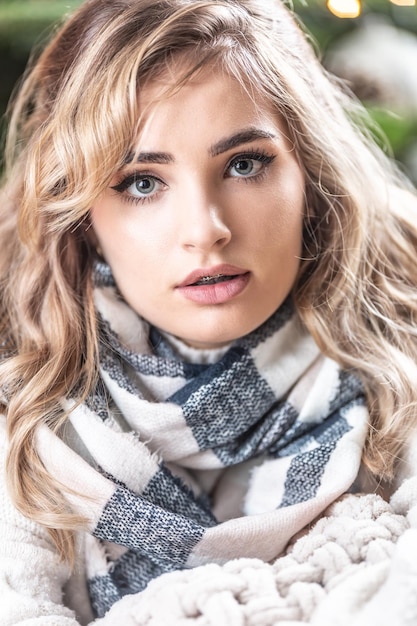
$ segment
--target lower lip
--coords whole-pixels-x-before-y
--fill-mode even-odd
[[[209,285],[193,285],[182,287],[178,287],[179,292],[187,299],[194,302],[205,305],[213,305],[225,303],[237,296],[244,290],[248,283],[250,278],[250,272],[236,276],[230,280]]]

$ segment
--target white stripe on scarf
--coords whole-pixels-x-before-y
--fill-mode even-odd
[[[361,384],[354,375],[341,371],[337,364],[321,355],[288,301],[268,321],[250,335],[236,342],[217,363],[204,365],[183,363],[161,334],[140,319],[120,298],[107,266],[98,263],[95,274],[96,303],[101,327],[101,382],[85,404],[71,411],[67,443],[60,441],[46,428],[40,429],[38,441],[40,454],[47,468],[68,487],[87,494],[88,498],[70,496],[71,505],[88,517],[92,540],[101,544],[88,566],[91,600],[97,615],[102,616],[121,596],[142,590],[153,577],[168,571],[241,557],[256,557],[268,562],[276,558],[294,535],[351,486],[357,475],[367,427],[367,413]]]

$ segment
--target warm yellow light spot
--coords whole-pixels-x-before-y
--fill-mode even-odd
[[[359,16],[361,12],[361,5],[360,0],[327,0],[327,6],[330,11],[336,16],[342,18],[355,18]]]
[[[392,3],[398,6],[412,6],[416,5],[416,0],[390,0]]]

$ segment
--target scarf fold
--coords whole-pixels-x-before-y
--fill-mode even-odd
[[[361,382],[352,374],[340,370],[337,364],[321,355],[315,343],[303,327],[289,299],[258,329],[232,344],[216,363],[203,364],[184,362],[162,334],[140,319],[119,296],[108,266],[100,262],[95,269],[95,297],[99,320],[101,376],[96,388],[82,406],[69,399],[63,405],[72,409],[65,432],[60,439],[45,427],[38,431],[39,452],[49,472],[79,495],[68,494],[71,506],[87,518],[86,559],[90,597],[97,616],[102,616],[122,595],[141,591],[152,578],[169,571],[246,556],[270,561],[278,556],[293,535],[319,515],[333,500],[350,488],[357,475],[367,427],[367,414]]]

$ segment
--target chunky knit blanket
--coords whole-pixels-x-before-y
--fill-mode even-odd
[[[326,510],[310,530],[302,532],[292,540],[284,555],[270,565],[255,559],[236,559],[222,566],[213,564],[163,575],[150,583],[145,591],[125,598],[118,602],[105,617],[94,622],[94,626],[209,626],[413,626],[417,623],[417,477],[404,482],[388,503],[373,494],[343,496]]]
[[[139,318],[119,296],[108,267],[98,263],[95,273],[95,295],[101,331],[101,378],[94,392],[82,406],[69,399],[64,402],[71,415],[66,428],[59,438],[47,428],[39,429],[39,451],[46,466],[68,489],[69,503],[89,521],[86,553],[89,593],[96,616],[103,616],[122,596],[142,591],[152,579],[169,572],[204,566],[219,567],[234,559],[256,557],[260,564],[271,562],[281,554],[293,536],[311,522],[337,498],[351,488],[358,471],[367,422],[362,386],[354,375],[341,371],[337,364],[321,355],[288,301],[256,331],[231,345],[215,363],[185,363],[162,335]],[[223,571],[233,577],[233,565]]]

